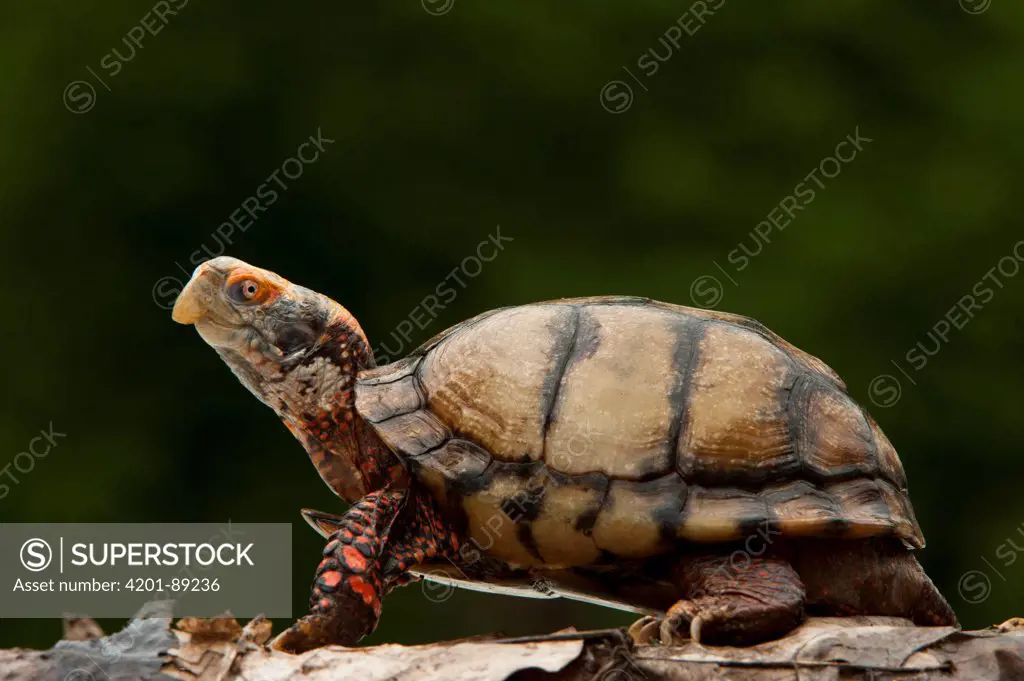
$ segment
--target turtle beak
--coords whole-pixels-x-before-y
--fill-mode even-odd
[[[238,312],[231,307],[222,294],[224,283],[230,273],[237,268],[246,265],[242,261],[226,256],[222,256],[204,262],[197,267],[189,281],[177,298],[172,313],[173,321],[183,324],[200,326],[203,321],[216,322],[220,324],[237,324],[240,320]]]
[[[208,264],[204,263],[197,268],[189,282],[181,292],[175,303],[172,313],[172,319],[176,322],[189,325],[197,323],[206,315],[215,294],[215,284],[212,280],[214,275]]]

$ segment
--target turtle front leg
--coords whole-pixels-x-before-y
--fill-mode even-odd
[[[804,617],[805,588],[798,574],[787,561],[776,558],[750,558],[740,565],[735,564],[727,554],[684,558],[676,568],[675,575],[685,597],[670,608],[662,620],[648,618],[638,621],[630,630],[637,643],[647,643],[654,639],[655,630],[663,644],[669,644],[681,634],[701,643],[712,645],[750,645],[783,636],[798,625]]]
[[[443,559],[457,565],[459,561],[459,551],[461,543],[457,534],[440,511],[430,495],[416,494],[410,503],[409,520],[401,532],[394,533],[393,542],[389,549],[387,558],[383,563],[383,570],[389,592],[392,587],[402,586],[413,580],[407,571],[411,567],[421,564],[428,564]]]
[[[406,504],[408,491],[381,490],[368,495],[352,506],[342,518],[337,530],[331,534],[316,572],[310,604],[310,612],[271,642],[273,648],[287,652],[298,653],[329,644],[353,645],[377,628],[385,586],[382,568],[386,545],[394,522]]]
[[[407,491],[382,490],[369,495],[356,504],[337,522],[324,514],[316,515],[326,528],[334,526],[315,577],[310,612],[272,642],[272,647],[288,652],[299,653],[329,644],[353,645],[376,628],[380,615],[382,598],[392,589],[412,581],[407,568],[443,558],[456,562],[459,545],[458,537],[428,495]],[[401,514],[401,522],[396,528],[395,521]]]

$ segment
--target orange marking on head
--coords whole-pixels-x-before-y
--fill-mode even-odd
[[[262,304],[273,300],[283,294],[283,286],[266,275],[260,272],[250,270],[246,268],[237,268],[227,277],[226,284],[229,287],[237,283],[247,280],[251,280],[257,283],[258,289],[255,297],[249,302]]]

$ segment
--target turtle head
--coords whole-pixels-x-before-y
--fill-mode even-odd
[[[292,283],[274,273],[229,257],[218,257],[200,264],[176,301],[172,315],[176,322],[194,325],[202,338],[213,347],[245,386],[263,402],[274,409],[308,451],[326,483],[345,500],[359,499],[376,484],[367,479],[367,471],[376,465],[364,460],[365,425],[355,412],[352,387],[359,369],[374,365],[372,352],[358,323],[346,309],[328,297]]]
[[[230,257],[219,257],[200,264],[176,301],[172,315],[176,322],[194,325],[202,338],[220,354],[247,387],[264,402],[274,396],[273,384],[285,381],[289,375],[307,365],[315,354],[328,355],[324,351],[342,335],[364,338],[358,324],[342,306],[325,296],[290,282],[276,274]],[[348,362],[349,373],[354,373],[356,363]],[[281,404],[271,404],[276,410]]]

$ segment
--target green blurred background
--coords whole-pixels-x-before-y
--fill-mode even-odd
[[[290,521],[294,523],[294,605],[300,615],[322,544],[297,516],[301,506],[341,511],[288,431],[244,389],[194,331],[171,323],[168,305],[195,252],[223,250],[214,231],[318,130],[334,142],[294,180],[247,231],[235,230],[226,252],[335,297],[360,319],[373,344],[397,345],[391,332],[491,233],[513,238],[426,328],[414,330],[405,351],[453,323],[490,308],[556,297],[618,293],[705,304],[754,317],[833,366],[879,421],[902,455],[918,516],[930,543],[920,558],[969,628],[1024,614],[1024,527],[1024,460],[1021,456],[1024,281],[1012,248],[1023,236],[1020,205],[1024,152],[1024,5],[1007,0],[919,3],[854,1],[767,3],[708,0],[713,16],[682,2],[507,4],[409,0],[383,8],[304,1],[288,5],[174,0],[161,23],[148,2],[41,2],[0,6],[0,276],[4,309],[4,405],[0,413],[0,468],[49,423],[69,436],[0,500],[1,521]],[[421,642],[498,630],[526,633],[624,623],[631,618],[598,608],[463,593],[435,604],[415,585],[391,595],[374,641]],[[855,129],[872,141],[823,186],[785,229],[751,233]],[[60,634],[56,620],[0,620],[0,645],[47,646]],[[984,305],[967,316],[948,312],[968,293]],[[924,367],[907,357],[919,343],[929,351]],[[741,244],[756,255],[739,270]]]

